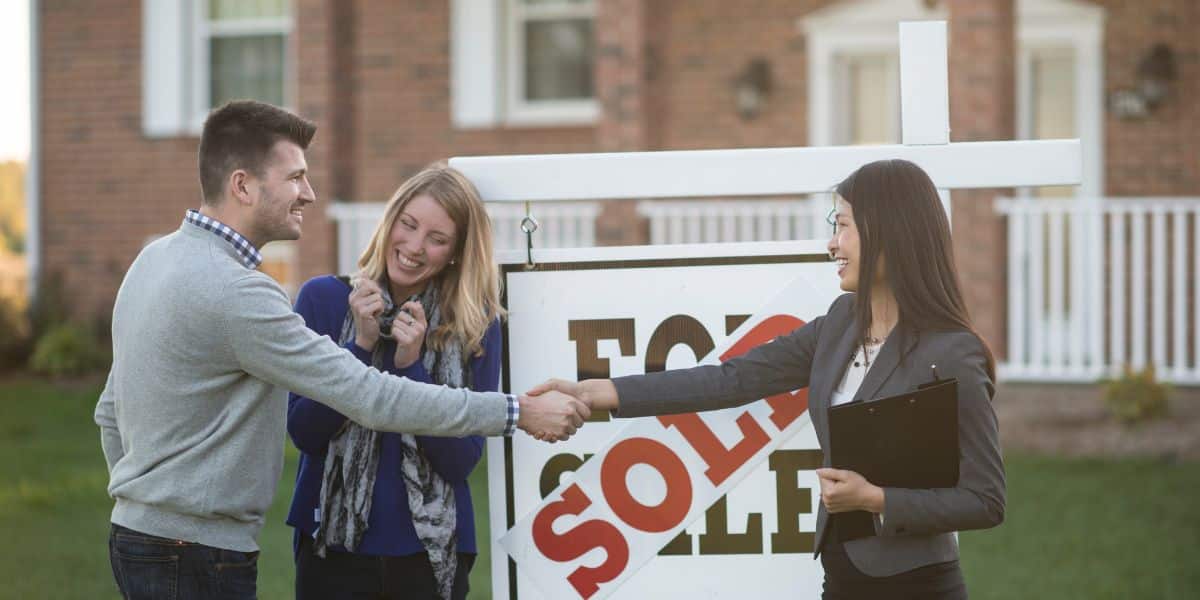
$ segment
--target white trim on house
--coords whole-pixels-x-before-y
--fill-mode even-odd
[[[40,119],[40,4],[39,0],[29,0],[29,19],[30,135],[30,144],[25,176],[26,226],[25,253],[28,273],[27,291],[31,304],[36,300],[36,295],[39,288],[41,252],[40,219],[41,214],[40,207],[41,136]]]
[[[249,19],[213,24],[208,17],[209,0],[142,0],[142,113],[143,133],[148,137],[170,137],[184,135],[198,135],[211,107],[210,42],[213,37],[277,34],[285,36],[283,91],[284,105],[291,105],[296,95],[294,87],[296,69],[293,12],[290,3],[285,3],[286,15],[282,17]]]
[[[1084,178],[1076,193],[1083,197],[1103,196],[1103,49],[1104,9],[1078,0],[1016,0],[1017,84],[1017,138],[1029,138],[1031,92],[1029,78],[1030,48],[1071,47],[1076,58],[1076,103],[1077,133],[1083,146]],[[836,138],[842,121],[836,111],[841,101],[835,75],[838,55],[886,52],[896,53],[898,49],[897,22],[949,18],[942,2],[930,10],[923,0],[852,0],[838,3],[800,18],[796,26],[807,38],[808,70],[808,102],[809,146],[822,146],[840,143]]]
[[[808,125],[810,146],[827,146],[843,143],[836,128],[844,128],[848,115],[838,113],[836,107],[846,105],[845,84],[837,86],[838,57],[856,54],[882,54],[896,55],[893,64],[899,65],[899,22],[944,21],[948,19],[947,12],[940,3],[931,9],[921,0],[854,0],[833,5],[798,19],[797,26],[807,37],[808,71]],[[901,94],[898,67],[887,83],[890,99],[899,104]],[[947,189],[939,188],[939,197],[948,217],[952,217],[951,195]],[[895,127],[902,128],[901,108],[896,104],[891,110],[896,116]],[[893,133],[898,141],[903,134],[901,130]],[[946,114],[948,119],[948,99]]]
[[[284,39],[283,67],[284,71],[282,96],[284,106],[292,106],[294,95],[291,82],[295,80],[296,61],[294,56],[293,13],[291,2],[284,2],[285,16],[273,18],[240,19],[214,24],[209,17],[209,0],[183,0],[191,3],[194,12],[190,22],[191,47],[189,71],[192,75],[190,88],[192,95],[190,109],[185,116],[188,133],[199,134],[209,111],[214,108],[211,104],[211,39],[222,37],[236,37],[260,35],[283,35]]]
[[[797,23],[798,29],[806,35],[808,62],[808,125],[810,146],[826,146],[841,143],[836,137],[842,122],[836,110],[843,94],[835,87],[838,81],[835,75],[839,56],[862,54],[898,54],[899,40],[897,23],[903,21],[942,20],[949,18],[940,3],[935,10],[928,9],[922,0],[853,0],[836,4],[802,17]],[[899,97],[898,76],[895,83],[888,82],[898,103]]]
[[[451,58],[451,116],[453,128],[463,129],[495,127],[500,121],[501,111],[499,92],[502,65],[499,29],[499,5],[497,0],[450,0],[451,20],[450,30]]]
[[[565,125],[594,123],[599,115],[599,107],[596,98],[572,100],[529,101],[524,97],[525,79],[525,54],[523,28],[525,22],[531,20],[550,20],[576,18],[595,18],[595,2],[549,5],[527,5],[521,0],[505,0],[504,20],[506,54],[505,77],[506,123],[518,125]]]
[[[524,82],[522,20],[527,17],[554,18],[587,17],[595,19],[595,4],[552,6],[521,6],[517,0],[450,0],[451,100],[451,123],[457,129],[472,129],[505,126],[537,127],[546,126],[593,125],[599,117],[599,102],[594,99],[527,102],[523,96]]]
[[[190,21],[192,13],[191,0],[168,1],[142,0],[142,132],[148,137],[168,137],[183,134],[185,130],[190,84],[189,73],[188,46],[180,40],[189,39]]]
[[[1083,180],[1074,193],[1079,198],[1100,198],[1104,192],[1104,86],[1103,43],[1105,12],[1102,7],[1076,0],[1017,0],[1018,27],[1016,32],[1018,48],[1017,65],[1017,116],[1016,131],[1018,139],[1030,139],[1032,135],[1032,61],[1035,51],[1043,49],[1066,49],[1072,53],[1075,61],[1075,102],[1076,136],[1081,140],[1084,164]],[[1024,190],[1018,194],[1027,195],[1028,191]]]

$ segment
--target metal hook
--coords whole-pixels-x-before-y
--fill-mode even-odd
[[[520,224],[520,228],[526,234],[527,242],[527,258],[526,269],[534,268],[536,265],[532,258],[533,238],[533,233],[537,231],[539,225],[538,221],[534,218],[531,212],[531,205],[529,201],[525,201],[526,214]]]

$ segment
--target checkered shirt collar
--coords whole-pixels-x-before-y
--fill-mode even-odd
[[[248,240],[228,226],[193,209],[188,209],[184,220],[184,224],[190,224],[209,231],[227,241],[235,250],[239,259],[243,265],[250,269],[257,269],[263,260],[261,253]]]

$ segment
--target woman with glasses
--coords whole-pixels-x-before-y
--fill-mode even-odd
[[[908,392],[930,379],[930,364],[944,377],[957,379],[960,479],[955,487],[933,489],[881,488],[853,471],[825,468],[816,470],[821,490],[815,541],[825,572],[823,598],[967,598],[966,588],[958,561],[956,531],[994,527],[1004,520],[1005,477],[993,407],[995,368],[992,352],[971,325],[955,269],[948,221],[932,181],[916,164],[901,160],[884,160],[862,166],[836,187],[836,205],[829,219],[835,230],[827,246],[844,292],[824,316],[726,363],[650,374],[579,382],[550,380],[529,393],[553,389],[591,400],[593,410],[614,410],[621,418],[723,409],[807,386],[810,413],[828,468],[830,464],[828,412],[832,406]],[[873,522],[874,535],[852,535],[847,513],[867,510]]]

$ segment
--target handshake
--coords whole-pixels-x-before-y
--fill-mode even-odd
[[[575,382],[557,379],[551,379],[531,389],[519,397],[519,408],[518,427],[536,439],[552,443],[569,439],[591,415],[592,410],[612,410],[618,408],[616,388],[609,379],[598,379]]]

